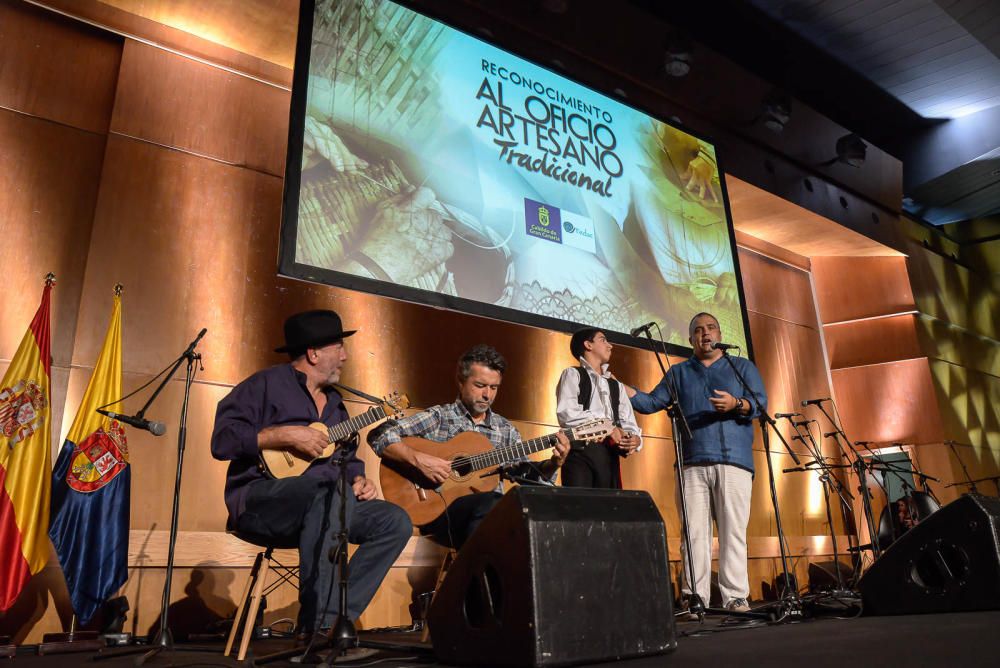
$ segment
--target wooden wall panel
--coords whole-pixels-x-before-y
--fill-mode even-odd
[[[97,133],[106,133],[114,97],[122,40],[99,30],[75,23],[19,1],[0,3],[0,106]]]
[[[206,358],[204,380],[233,382],[240,353],[243,327],[241,303],[251,229],[261,224],[277,227],[280,209],[281,181],[274,177],[114,135],[109,140],[88,265],[75,357],[84,365],[92,364],[102,343],[107,315],[106,298],[115,281],[124,284],[124,370],[135,373],[155,373],[178,355],[203,326],[210,331],[199,348]]]
[[[279,176],[283,174],[287,137],[287,124],[290,95],[288,91],[144,44],[128,39],[123,54],[117,95],[111,127],[114,132],[195,153]]]
[[[918,308],[922,313],[995,340],[1000,339],[1000,292],[996,273],[989,277],[981,272],[973,272],[946,256],[934,252],[912,239],[907,246],[908,257],[907,266]]]
[[[0,255],[5,287],[0,319],[0,359],[11,359],[38,305],[46,272],[53,271],[58,278],[52,294],[52,354],[55,365],[68,366],[70,361],[91,232],[92,219],[99,186],[105,137],[44,120],[0,109],[0,219],[3,231]]]
[[[932,316],[921,313],[916,316],[915,324],[920,347],[924,354],[931,358],[981,373],[1000,378],[1000,346],[995,339],[979,335],[973,330],[968,330]],[[1000,404],[1000,396],[996,398]]]
[[[831,429],[821,415],[800,406],[801,399],[830,396],[828,379],[818,330],[794,324],[752,312],[750,318],[755,344],[756,361],[768,392],[768,409],[771,414],[788,412],[801,413],[807,418],[820,420],[809,425],[824,454],[836,462],[840,460],[835,444],[822,438],[822,432]],[[821,486],[815,473],[782,473],[782,469],[794,467],[794,462],[776,435],[772,431],[770,441],[780,511],[786,532],[790,535],[822,535],[825,531],[825,511],[821,501]],[[759,427],[757,427],[755,441],[755,477],[749,533],[755,536],[774,536],[775,522],[767,476],[767,464]],[[787,419],[777,420],[776,428],[803,461],[812,459],[805,445],[792,439],[795,433]],[[792,285],[800,281],[800,277],[790,277]],[[842,526],[836,512],[835,525]],[[777,290],[782,289],[779,284],[772,287]]]
[[[747,311],[805,326],[815,330],[818,325],[809,276],[806,272],[770,258],[757,251],[740,247],[739,252],[739,260],[741,271],[744,275],[744,288]]]
[[[915,303],[906,270],[906,258],[898,257],[853,258],[849,257],[813,257],[812,264],[818,309],[823,323],[833,323],[856,319],[915,311]]]
[[[864,440],[882,443],[900,442],[914,444],[939,442],[943,440],[942,427],[930,368],[926,357],[877,365],[840,369],[832,371],[836,401],[844,422],[844,429],[853,440]]]
[[[916,317],[911,314],[898,316],[828,325],[824,331],[831,369],[865,365],[915,358],[925,356],[918,337]]]
[[[253,76],[290,89],[292,74],[291,66],[282,66],[253,55],[255,48],[244,53],[210,40],[221,32],[248,34],[247,23],[254,23],[254,19],[270,11],[282,11],[270,0],[259,0],[261,12],[233,12],[227,16],[225,25],[200,26],[215,33],[201,37],[187,30],[189,26],[186,15],[176,11],[180,4],[169,0],[162,6],[175,10],[162,24],[143,15],[148,13],[146,3],[137,3],[132,0],[119,0],[120,8],[102,0],[31,0],[38,4],[70,17],[79,19],[117,34],[147,42]],[[296,2],[289,15],[279,20],[290,23],[294,31],[297,20],[297,0],[279,0],[283,3]],[[273,47],[286,49],[290,55],[294,49],[294,32],[291,44],[284,43],[285,37],[276,37],[282,43]],[[211,6],[216,3],[190,2],[193,8]],[[263,38],[258,32],[253,39]]]
[[[157,24],[181,28],[187,32],[224,45],[239,53],[250,54],[291,70],[294,64],[294,49],[297,30],[299,0],[214,0],[208,4],[200,0],[145,0],[137,6],[134,0],[101,0],[105,4],[110,5],[146,18]]]
[[[1000,448],[1000,377],[982,373],[963,366],[936,360],[929,361],[945,438],[978,446]]]
[[[791,252],[803,257],[828,256],[870,257],[875,256],[897,256],[902,255],[877,241],[828,218],[755,186],[730,174],[725,177],[735,229],[774,246],[785,253]]]

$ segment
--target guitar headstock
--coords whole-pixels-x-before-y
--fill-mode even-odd
[[[403,411],[411,405],[406,394],[401,394],[397,391],[395,391],[384,397],[383,401],[380,405],[385,414],[388,418],[395,419],[403,417]]]
[[[613,422],[609,419],[604,418],[590,421],[581,425],[574,427],[569,430],[571,440],[586,441],[596,441],[601,440],[609,435],[614,428]]]

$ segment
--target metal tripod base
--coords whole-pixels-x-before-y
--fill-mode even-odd
[[[299,665],[313,665],[333,662],[320,656],[320,653],[331,650],[334,657],[344,654],[349,649],[358,647],[359,642],[354,623],[347,617],[339,614],[334,626],[324,636],[323,640],[305,647],[298,647],[262,656],[254,661],[254,665],[261,665],[276,661],[287,660],[291,663]]]

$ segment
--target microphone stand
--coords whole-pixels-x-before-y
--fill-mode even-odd
[[[515,464],[513,465],[502,465],[491,471],[480,476],[480,478],[485,478],[494,475],[498,475],[500,480],[505,480],[522,485],[530,486],[549,487],[555,487],[555,485],[541,477],[537,480],[518,473],[519,465]],[[540,475],[540,471],[535,470],[536,474]],[[535,467],[529,464],[530,468],[535,469]]]
[[[175,549],[178,526],[180,493],[187,428],[186,426],[191,387],[196,374],[195,362],[201,360],[201,355],[195,352],[195,348],[207,331],[204,327],[173,364],[169,371],[143,407],[136,413],[137,417],[142,418],[145,412],[175,374],[182,363],[187,362],[183,399],[179,421],[177,465],[175,479],[164,588],[161,601],[160,622],[159,629],[152,643],[153,647],[147,651],[143,647],[131,648],[113,653],[98,653],[97,659],[110,658],[146,651],[143,655],[135,660],[135,664],[141,666],[164,650],[175,651],[172,634],[168,625],[169,602],[174,564]],[[194,647],[185,649],[203,649]]]
[[[802,603],[796,588],[791,585],[785,536],[781,522],[779,504],[776,490],[774,468],[771,457],[768,427],[775,427],[775,420],[764,409],[756,393],[750,388],[748,383],[731,358],[727,351],[723,348],[722,355],[729,365],[753,404],[758,416],[767,465],[770,495],[775,516],[775,523],[779,541],[779,546],[785,586],[781,599],[776,603],[778,614],[776,621],[782,621],[789,618],[797,620],[803,617]],[[797,466],[801,466],[801,462],[791,447],[778,430],[773,430]]]
[[[978,490],[976,486],[976,481],[972,480],[970,475],[963,461],[959,455],[957,450],[955,447],[955,442],[951,440],[946,440],[944,444],[948,445],[955,457],[957,459],[961,466],[967,482],[962,484],[968,484],[970,487],[970,492],[974,494],[979,494]]]
[[[800,422],[790,421],[797,434],[796,438],[801,441],[814,456],[814,460],[797,469],[784,469],[783,472],[816,470],[820,473],[819,478],[823,489],[825,509],[832,546],[837,584],[837,588],[832,594],[835,598],[839,596],[850,596],[853,594],[846,589],[841,569],[835,531],[832,522],[832,514],[830,506],[830,492],[831,488],[836,492],[842,503],[849,505],[847,498],[851,496],[832,472],[833,467],[827,463],[821,449],[813,436],[807,422]],[[805,435],[800,431],[804,427]],[[811,467],[815,464],[816,468]]]
[[[262,656],[253,661],[253,665],[262,665],[273,662],[288,659],[294,664],[333,664],[336,656],[344,655],[348,649],[358,647],[360,643],[355,626],[347,613],[349,579],[347,497],[349,482],[347,478],[348,459],[356,452],[356,448],[340,448],[329,460],[339,468],[337,487],[340,503],[336,545],[330,549],[328,557],[335,564],[338,572],[337,583],[339,590],[339,608],[338,615],[333,625],[320,641],[319,628],[306,646],[282,650]],[[324,662],[318,653],[331,648],[333,652]],[[326,609],[319,612],[321,622],[326,613]],[[332,594],[333,580],[331,579],[330,595]],[[331,599],[328,593],[327,602]]]
[[[970,485],[974,486],[975,483],[984,482],[992,482],[997,486],[998,495],[1000,495],[1000,475],[996,476],[989,476],[972,480],[966,482],[950,483],[944,486],[947,487],[951,487],[959,485]]]
[[[815,404],[835,429],[833,436],[837,442],[846,458],[848,463],[852,465],[859,479],[859,491],[862,496],[862,503],[863,513],[869,532],[869,546],[873,553],[873,558],[877,559],[881,554],[881,549],[878,543],[877,534],[866,473],[866,465],[862,457],[855,451],[849,447],[850,441],[840,424],[826,411],[821,402]],[[860,545],[860,535],[857,548],[859,557],[864,546]],[[854,453],[855,457],[853,463],[848,455],[849,451]],[[839,437],[843,438],[844,444],[840,442]],[[873,452],[868,448],[873,457]]]
[[[664,378],[668,379],[667,387],[670,395],[670,400],[666,410],[671,421],[675,453],[677,483],[680,501],[685,559],[687,563],[687,582],[691,591],[688,595],[688,613],[697,615],[701,620],[708,611],[707,601],[702,601],[694,586],[694,572],[688,518],[688,513],[684,483],[684,464],[683,445],[691,435],[690,427],[679,401],[679,395],[674,378],[668,375],[669,359],[659,326],[655,325],[657,327],[660,345],[667,360],[667,367],[662,362],[659,350],[653,345],[653,351]],[[645,327],[643,331],[650,342],[654,343],[649,327]]]

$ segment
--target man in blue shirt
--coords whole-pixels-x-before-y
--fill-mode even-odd
[[[288,449],[310,459],[321,455],[328,444],[326,434],[307,425],[318,421],[329,427],[349,419],[341,396],[334,388],[347,357],[343,341],[355,331],[344,331],[339,316],[331,310],[315,310],[292,315],[285,323],[285,345],[275,350],[289,355],[291,362],[257,372],[236,386],[218,405],[211,445],[214,458],[230,461],[224,495],[229,513],[228,527],[266,544],[298,544],[300,561],[299,630],[309,633],[330,626],[339,612],[339,596],[332,590],[335,568],[329,557],[338,532],[340,499],[336,486],[341,470],[331,459],[317,461],[299,476],[272,480],[259,469],[260,451],[267,449]],[[347,617],[357,620],[412,534],[412,526],[406,513],[399,507],[376,498],[375,484],[365,477],[365,466],[352,450],[345,469],[352,488],[347,496],[348,539],[359,546],[350,562]]]
[[[736,611],[749,611],[746,535],[749,516],[753,471],[753,421],[758,415],[756,407],[721,351],[712,346],[722,340],[718,320],[710,313],[699,313],[689,323],[689,341],[693,350],[692,358],[674,366],[650,393],[639,392],[626,386],[634,411],[647,414],[666,409],[670,403],[670,382],[676,387],[679,403],[691,430],[691,438],[682,442],[685,493],[694,577],[688,573],[687,546],[682,541],[682,562],[685,570],[684,595],[691,595],[691,582],[705,605],[709,604],[710,591],[713,509],[719,537],[719,586],[724,607]],[[767,399],[760,374],[751,361],[733,356],[732,361],[749,386],[751,392],[765,411]]]

